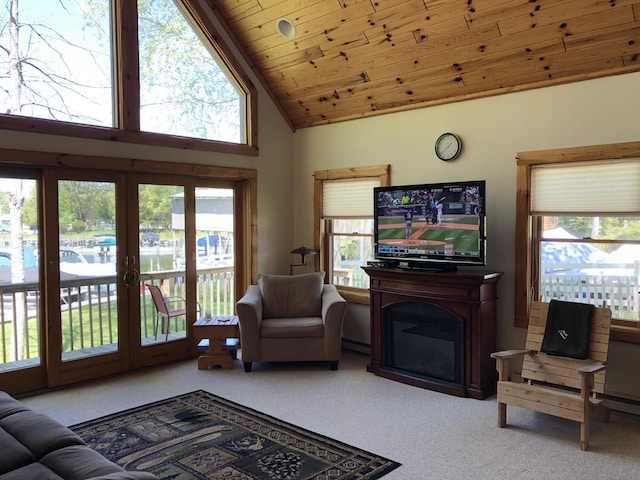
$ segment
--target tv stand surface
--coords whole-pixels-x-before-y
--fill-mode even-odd
[[[403,260],[376,260],[367,262],[367,267],[405,270],[412,270],[437,273],[438,272],[455,272],[458,270],[457,265],[444,263]]]
[[[457,272],[457,265],[453,264],[423,263],[425,262],[413,262],[410,261],[406,262],[400,262],[396,267],[403,270],[412,270],[437,273],[440,272]]]

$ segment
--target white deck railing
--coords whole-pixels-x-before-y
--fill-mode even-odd
[[[547,301],[554,299],[602,305],[605,303],[612,311],[614,318],[635,321],[639,321],[640,307],[640,286],[638,280],[640,273],[640,262],[620,264],[565,264],[561,266],[557,264],[543,264],[540,286],[540,294],[543,300]]]
[[[63,347],[63,358],[67,359],[88,353],[93,349],[116,349],[118,338],[116,276],[68,280],[61,282],[60,298],[62,317]],[[37,358],[42,310],[38,307],[40,291],[38,283],[0,284],[0,296],[2,303],[0,310],[0,371],[12,368],[11,362],[25,362]],[[141,310],[141,336],[143,344],[165,341],[166,328],[169,328],[169,339],[182,338],[186,335],[186,325],[184,317],[175,317],[170,325],[161,326],[160,332],[156,332],[156,313],[150,296],[143,285],[149,283],[161,286],[166,295],[185,298],[184,272],[179,269],[140,274]],[[232,266],[198,269],[197,298],[201,310],[210,309],[214,315],[233,315],[235,307],[234,271]],[[22,336],[17,333],[20,325],[25,327]]]

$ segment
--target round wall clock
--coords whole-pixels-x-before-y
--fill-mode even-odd
[[[444,133],[435,141],[435,153],[440,160],[447,161],[451,161],[455,159],[460,155],[462,148],[462,142],[459,136],[452,133]]]

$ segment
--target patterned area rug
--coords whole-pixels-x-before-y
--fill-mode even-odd
[[[128,470],[143,470],[153,473],[162,479],[222,479],[245,480],[261,479],[320,480],[375,480],[396,468],[401,464],[303,429],[201,390],[76,425],[72,427],[91,447]]]

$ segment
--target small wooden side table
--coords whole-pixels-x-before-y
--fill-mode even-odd
[[[198,358],[198,369],[203,370],[207,369],[212,365],[217,365],[228,369],[232,368],[232,362],[235,357],[235,348],[229,348],[229,346],[237,345],[237,342],[228,342],[227,339],[237,339],[239,336],[238,316],[214,316],[210,317],[202,317],[194,323],[194,332],[197,340],[208,339],[209,343],[207,351]]]

